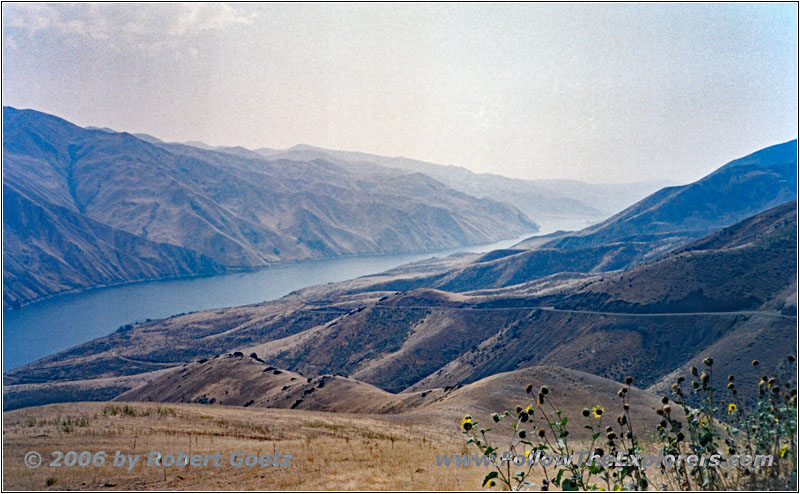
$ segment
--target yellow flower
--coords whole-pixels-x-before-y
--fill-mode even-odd
[[[496,484],[494,480],[490,480],[487,485],[489,486],[487,487],[491,487],[490,488],[495,486]]]
[[[730,414],[736,412],[737,408],[737,406],[733,403],[729,403],[728,408],[728,413]]]
[[[533,405],[529,405],[525,410],[527,414],[532,415],[533,415],[534,411],[533,409]]]
[[[528,458],[529,459],[532,452],[531,450],[526,450],[528,451],[525,451],[524,455],[527,461]]]
[[[593,406],[592,411],[593,413],[596,418],[600,418],[604,412],[604,408],[600,405],[598,405],[594,407]]]
[[[707,422],[708,421],[704,418],[701,418],[700,421],[700,425],[705,426]]]
[[[473,425],[473,421],[471,417],[472,416],[467,415],[462,419],[461,424],[462,428],[467,431],[471,429]]]
[[[787,445],[782,445],[780,449],[779,450],[779,456],[782,458],[784,458],[786,454],[788,449]]]

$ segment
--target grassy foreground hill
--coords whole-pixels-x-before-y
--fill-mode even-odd
[[[361,385],[345,403],[335,380],[312,394],[316,407],[328,409],[328,413],[303,409],[261,408],[263,398],[275,395],[274,386],[290,384],[297,373],[281,372],[249,357],[230,356],[195,364],[173,371],[182,375],[182,387],[207,398],[211,393],[256,401],[248,407],[181,403],[173,389],[159,386],[158,381],[120,400],[150,397],[163,403],[123,401],[108,403],[78,403],[27,408],[4,413],[3,488],[12,489],[206,490],[211,489],[275,490],[352,489],[473,490],[480,484],[489,467],[437,467],[436,456],[471,454],[458,431],[461,417],[466,413],[489,422],[489,411],[529,404],[523,388],[528,384],[550,386],[555,400],[577,425],[582,419],[578,411],[587,406],[603,405],[612,413],[620,383],[576,371],[552,367],[536,367],[499,375],[457,389],[437,390],[423,401],[408,402],[392,411],[372,409],[377,389]],[[226,461],[236,450],[260,455],[291,454],[290,467],[236,468],[224,460],[218,468],[148,467],[142,465],[151,451],[208,455],[219,451]],[[49,463],[52,451],[78,450],[105,451],[110,459],[117,450],[126,455],[142,455],[141,461],[130,470],[108,464],[77,469],[50,467],[47,463],[32,471],[21,462],[27,451],[38,451]],[[659,396],[635,388],[630,395],[638,430],[650,434],[658,422]],[[242,387],[232,379],[205,379],[206,373],[225,371],[230,376],[260,374],[267,385],[260,388]],[[576,427],[576,445],[588,441],[586,431]],[[403,398],[380,392],[391,399],[403,402]],[[193,386],[202,383],[207,387],[202,390]]]

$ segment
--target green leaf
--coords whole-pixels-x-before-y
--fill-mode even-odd
[[[578,487],[576,483],[571,479],[564,479],[561,483],[561,487],[563,491],[578,491]]]
[[[486,486],[487,483],[491,480],[499,476],[497,471],[492,471],[487,474],[483,481],[482,486]]]

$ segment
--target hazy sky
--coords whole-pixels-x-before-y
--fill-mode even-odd
[[[797,4],[340,4],[257,5],[253,4],[2,4],[3,104],[53,113],[78,124],[149,133],[168,141],[198,140],[217,145],[283,148],[302,143],[331,148],[404,156],[522,178],[570,178],[598,182],[646,180],[692,181],[731,159],[797,136],[798,100]]]

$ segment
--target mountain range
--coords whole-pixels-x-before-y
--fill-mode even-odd
[[[226,270],[254,268],[277,262],[358,254],[426,251],[495,241],[537,231],[537,225],[513,206],[490,199],[473,197],[453,189],[425,175],[373,167],[370,174],[358,174],[326,160],[267,159],[259,154],[223,152],[178,144],[165,144],[157,139],[100,129],[82,128],[57,117],[34,111],[3,107],[4,276],[3,307],[15,307],[53,295],[95,286],[169,277],[215,274]]]
[[[659,182],[634,182],[622,184],[593,184],[572,180],[541,179],[537,180],[514,179],[494,174],[472,172],[462,167],[441,165],[402,157],[389,157],[357,152],[330,150],[307,145],[298,145],[284,150],[265,148],[255,149],[256,153],[272,158],[285,158],[306,160],[324,159],[352,168],[357,172],[374,168],[376,165],[407,172],[423,173],[454,189],[478,197],[484,197],[512,204],[530,217],[545,223],[551,220],[583,220],[585,224],[603,219],[617,212],[667,184]]]
[[[511,286],[531,279],[568,271],[590,273],[625,269],[655,258],[701,237],[797,197],[797,140],[767,148],[727,164],[692,184],[664,188],[602,222],[576,232],[561,232],[531,238],[501,252],[493,252],[453,269],[384,285],[384,289],[435,288],[453,291],[460,291]]]
[[[619,184],[595,184],[572,180],[544,179],[534,180],[514,179],[499,175],[484,173],[476,173],[459,166],[443,165],[401,157],[389,157],[360,152],[335,150],[300,144],[287,149],[259,148],[251,150],[236,146],[212,146],[199,141],[187,141],[182,144],[201,149],[228,153],[253,158],[261,156],[270,159],[286,159],[294,161],[306,161],[323,160],[343,167],[358,175],[381,173],[422,173],[454,189],[476,197],[484,197],[512,204],[530,217],[542,223],[572,221],[583,226],[606,218],[668,184],[664,182],[635,182]],[[151,143],[169,146],[178,143],[169,143],[148,134],[133,134],[139,138]],[[101,128],[108,132],[115,132],[108,128]]]
[[[317,385],[322,376],[355,393],[388,393],[374,403],[417,403],[424,392],[440,396],[448,390],[537,366],[558,366],[616,381],[633,375],[638,386],[661,392],[673,376],[713,352],[716,371],[746,377],[754,371],[746,366],[754,358],[775,369],[796,348],[797,276],[796,140],[763,150],[728,164],[693,184],[660,190],[600,224],[583,230],[531,238],[509,250],[417,262],[388,272],[339,283],[307,288],[275,301],[243,307],[200,312],[139,324],[5,373],[7,407],[68,400],[113,398],[124,392],[137,399],[194,402],[220,398],[215,377],[222,356],[252,359],[262,367]],[[252,405],[290,407],[307,392],[307,387],[276,389],[266,382],[263,392],[235,395]],[[236,372],[226,385],[244,389],[251,371]],[[753,399],[752,390],[742,390],[743,399]],[[196,384],[186,389],[181,383],[185,378]],[[747,360],[739,355],[746,347]]]

